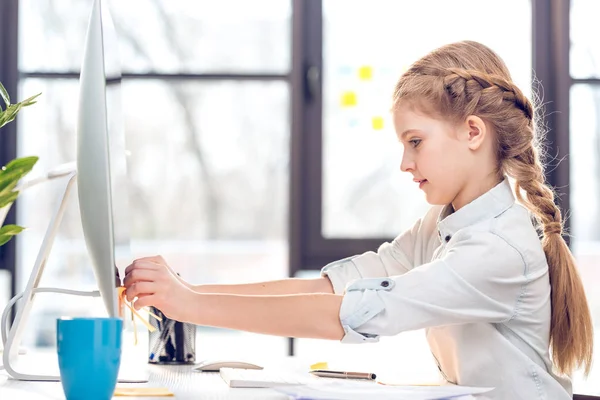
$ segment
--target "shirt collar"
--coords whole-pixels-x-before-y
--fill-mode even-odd
[[[453,212],[452,205],[448,205],[443,208],[438,218],[438,231],[442,240],[448,242],[453,235],[459,230],[483,220],[493,218],[504,212],[514,204],[515,198],[509,182],[506,178],[493,188],[455,212]]]

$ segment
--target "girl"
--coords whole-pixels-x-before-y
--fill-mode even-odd
[[[534,107],[512,81],[504,62],[492,50],[477,42],[460,42],[441,47],[416,62],[398,81],[393,95],[393,114],[396,133],[404,148],[401,170],[411,174],[433,208],[408,231],[378,249],[324,266],[321,278],[313,280],[294,279],[243,285],[191,285],[180,279],[160,256],[135,260],[126,270],[127,298],[136,299],[134,307],[155,306],[172,318],[193,323],[282,336],[333,339],[348,342],[372,342],[382,335],[394,335],[407,330],[427,328],[427,340],[445,378],[453,384],[493,387],[492,399],[571,399],[571,386],[568,376],[575,368],[584,367],[586,374],[591,366],[593,329],[585,294],[572,255],[562,237],[562,220],[551,189],[544,183],[544,170],[539,158]],[[514,179],[514,191],[507,177]]]

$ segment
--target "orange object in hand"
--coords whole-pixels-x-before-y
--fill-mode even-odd
[[[119,315],[122,318],[124,318],[124,306],[126,306],[130,309],[132,317],[132,321],[134,321],[134,317],[137,317],[147,328],[151,332],[155,332],[156,328],[149,324],[135,309],[125,298],[126,294],[126,289],[123,285],[117,288],[118,295]],[[136,324],[133,322],[134,334],[134,344],[137,345],[138,341]],[[158,320],[162,320],[160,317],[148,311],[147,311],[149,315],[153,317]]]

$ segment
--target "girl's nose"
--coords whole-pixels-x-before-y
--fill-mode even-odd
[[[400,168],[402,172],[406,172],[413,171],[415,168],[414,161],[409,157],[407,157],[404,153],[401,163]]]

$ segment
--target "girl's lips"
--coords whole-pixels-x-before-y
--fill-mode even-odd
[[[419,183],[419,189],[423,189],[421,188],[423,187],[426,182],[427,184],[427,180],[421,180]]]

